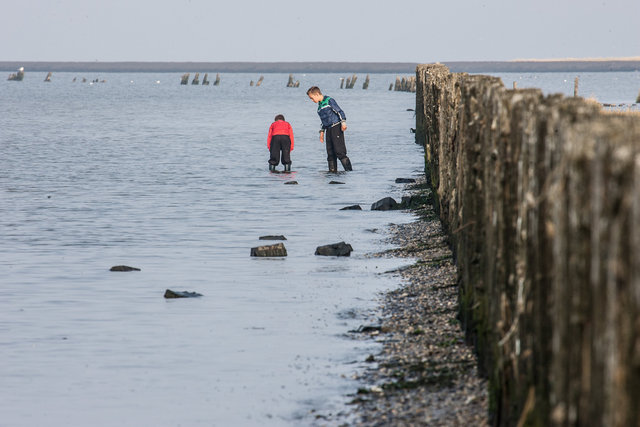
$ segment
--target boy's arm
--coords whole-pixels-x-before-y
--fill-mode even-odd
[[[272,137],[273,127],[273,125],[272,124],[269,128],[268,134],[267,147],[269,151],[270,149],[270,145]]]
[[[346,116],[344,112],[333,98],[329,99],[329,103],[334,112],[337,114],[343,124],[346,124]]]
[[[290,150],[293,151],[294,147],[294,134],[291,125],[289,125],[289,133],[291,144]]]

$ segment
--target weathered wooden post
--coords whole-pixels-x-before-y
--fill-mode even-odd
[[[215,82],[214,83],[215,86],[218,86],[220,83],[220,75],[221,74],[217,73]]]
[[[354,86],[356,82],[357,78],[356,74],[353,74],[351,78],[350,82],[347,88],[350,89],[352,89]]]
[[[347,77],[345,81],[345,87],[347,90],[350,86],[351,78],[349,77]]]
[[[341,83],[340,85],[340,89],[343,89],[344,88],[345,78],[343,77],[340,78]]]
[[[517,89],[517,82],[515,81],[513,81],[513,88],[514,90]]]
[[[370,79],[369,74],[367,74],[365,80],[363,84],[363,90],[369,89],[368,88],[370,82]]]
[[[18,73],[13,73],[9,75],[8,80],[13,81],[22,81],[24,78],[24,67],[20,67],[17,72]]]
[[[297,80],[294,86],[296,88],[300,87],[300,82],[301,81]]]
[[[194,85],[198,85],[200,81],[199,80],[199,74],[200,73],[196,72],[191,84]]]
[[[640,92],[639,92],[637,97],[636,99],[636,103],[640,103]]]
[[[261,75],[256,84],[256,86],[260,86],[262,82],[264,79],[265,78]]]
[[[394,89],[394,91],[400,91],[401,89],[401,80],[399,76],[397,76],[396,79]]]
[[[203,78],[202,85],[209,85],[210,83],[210,81],[208,79],[208,73],[205,73],[204,77]]]
[[[47,82],[51,82],[51,80],[52,72],[48,72],[48,73],[44,81]]]
[[[190,73],[186,73],[181,76],[181,85],[186,85],[188,84],[189,76],[190,78]]]
[[[391,91],[393,90],[393,83],[391,83],[388,90]]]
[[[578,91],[579,81],[579,77],[575,77],[574,84],[574,97],[578,97]]]
[[[287,83],[286,87],[293,87],[294,85],[294,83],[293,78],[294,80],[293,74],[289,74],[288,82]]]
[[[254,86],[254,82],[252,79],[250,82],[250,86],[253,87]]]

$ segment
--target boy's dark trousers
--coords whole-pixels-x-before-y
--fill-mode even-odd
[[[281,161],[283,165],[289,165],[292,163],[290,157],[290,151],[291,143],[290,139],[288,135],[274,135],[271,140],[270,149],[270,155],[269,164],[276,166],[279,164],[279,159],[281,156]]]
[[[352,170],[350,161],[348,157],[344,137],[344,133],[340,124],[338,124],[331,127],[325,131],[325,142],[327,153],[327,158],[330,171],[335,171],[337,167],[337,163],[336,159],[340,159],[341,162],[346,170]]]

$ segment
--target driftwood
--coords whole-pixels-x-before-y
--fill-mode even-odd
[[[24,78],[25,73],[24,72],[24,67],[20,67],[17,72],[18,73],[13,73],[9,75],[8,80],[11,81],[22,81]]]

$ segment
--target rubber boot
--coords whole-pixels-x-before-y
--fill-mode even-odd
[[[284,171],[286,172],[290,172],[291,170],[291,164],[285,164],[284,167]]]
[[[353,170],[352,167],[350,160],[348,157],[343,157],[345,158],[340,159],[345,171],[351,171]]]
[[[276,165],[269,164],[269,171],[273,171],[272,172],[276,170]]]
[[[337,162],[334,160],[329,160],[328,163],[329,172],[337,172]]]

